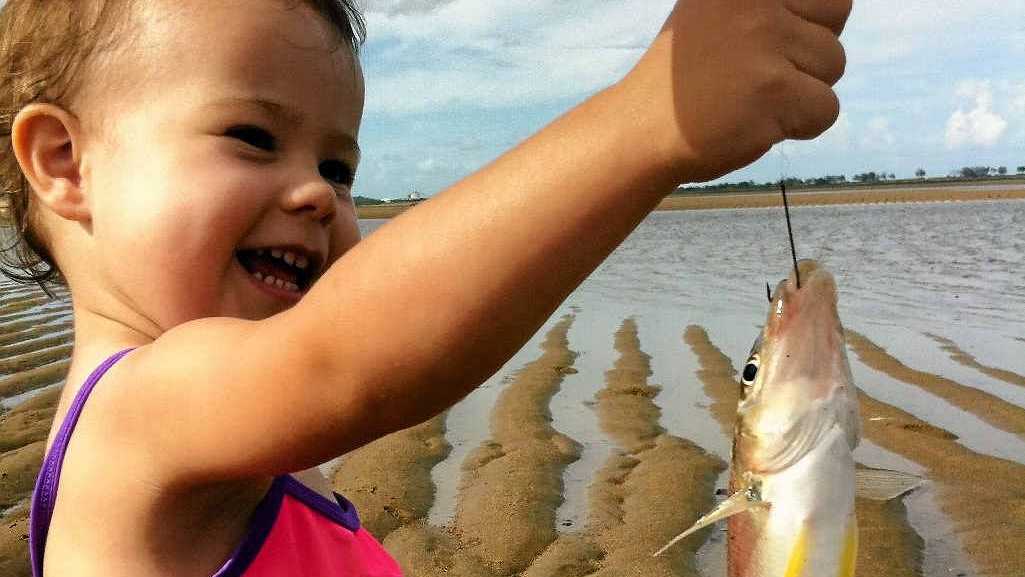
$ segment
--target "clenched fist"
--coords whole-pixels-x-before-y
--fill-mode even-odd
[[[711,180],[756,160],[774,144],[788,138],[806,139],[815,137],[832,125],[838,114],[839,102],[832,88],[844,72],[845,54],[838,38],[851,9],[851,0],[679,0],[655,41],[619,86],[633,103],[623,113],[634,115],[651,135],[660,161],[668,163],[681,182]]]

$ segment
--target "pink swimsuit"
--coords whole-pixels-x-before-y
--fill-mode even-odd
[[[362,527],[353,505],[336,493],[336,502],[326,498],[288,474],[275,478],[268,492],[251,515],[247,536],[213,577],[259,577],[280,576],[313,577],[343,576],[364,577],[396,577],[401,575],[400,568],[378,542]],[[30,555],[34,577],[43,577],[42,564],[47,535],[54,508],[62,462],[72,433],[88,396],[105,372],[129,351],[114,354],[93,371],[78,393],[43,463],[33,495],[30,519]]]

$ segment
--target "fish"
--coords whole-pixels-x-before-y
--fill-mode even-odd
[[[704,527],[727,518],[727,565],[729,577],[853,577],[858,545],[855,495],[886,501],[915,488],[922,480],[899,472],[869,469],[859,481],[853,453],[862,436],[857,394],[847,355],[844,332],[837,310],[837,286],[832,274],[816,261],[806,259],[795,263],[795,270],[769,293],[770,306],[765,324],[757,336],[742,371],[733,443],[729,487],[730,497],[654,554],[659,555],[676,543]]]

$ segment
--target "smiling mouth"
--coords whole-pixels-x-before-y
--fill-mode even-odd
[[[305,293],[316,279],[320,268],[319,256],[296,248],[266,247],[254,249],[241,249],[236,252],[236,257],[243,268],[258,281],[272,287],[299,294]]]

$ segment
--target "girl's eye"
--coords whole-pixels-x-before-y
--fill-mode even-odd
[[[328,160],[320,163],[318,167],[321,176],[332,183],[337,185],[352,186],[354,179],[354,172],[346,163],[338,160]]]
[[[256,148],[267,151],[274,151],[276,144],[276,140],[269,132],[259,127],[247,125],[229,128],[226,132],[226,136],[239,140]]]
[[[752,356],[748,361],[744,368],[742,376],[742,381],[745,386],[749,386],[753,384],[759,368],[760,362],[758,356]]]

